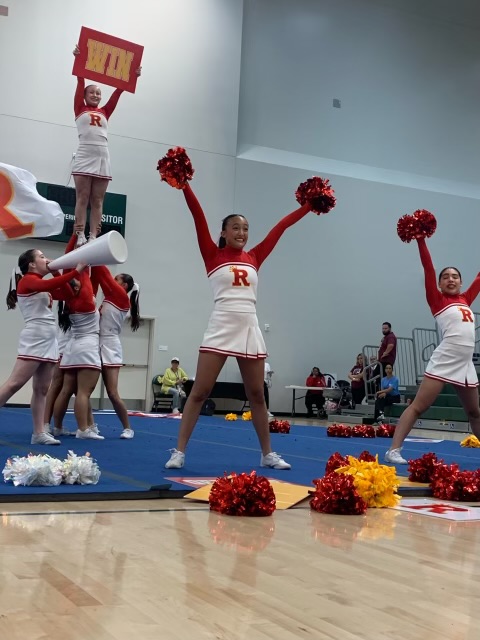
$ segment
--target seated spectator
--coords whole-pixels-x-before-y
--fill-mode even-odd
[[[382,375],[381,365],[378,361],[376,355],[371,355],[369,362],[369,366],[365,368],[364,374],[366,375],[367,381],[367,390],[368,396],[376,396],[376,392],[380,390],[380,386]]]
[[[390,363],[385,366],[385,371],[386,375],[381,379],[381,388],[377,393],[377,398],[375,402],[375,406],[374,421],[380,424],[384,421],[384,414],[383,412],[385,407],[400,402],[399,383],[399,378],[393,375],[393,367]]]
[[[355,408],[355,404],[361,404],[365,396],[364,371],[364,367],[363,354],[359,353],[357,356],[356,363],[349,372],[348,377],[351,382],[352,404],[352,408]]]
[[[173,357],[171,361],[171,367],[166,369],[163,376],[161,392],[165,394],[169,394],[173,396],[172,411],[173,414],[179,414],[183,408],[184,402],[185,404],[186,395],[183,389],[183,383],[187,381],[188,377],[185,371],[179,367],[179,361],[178,357]]]
[[[307,390],[305,398],[305,403],[307,410],[307,417],[314,417],[313,409],[313,405],[315,405],[318,413],[318,417],[325,418],[328,416],[324,410],[325,399],[322,390]],[[318,367],[313,367],[310,375],[307,377],[305,385],[308,387],[326,387],[325,378]]]

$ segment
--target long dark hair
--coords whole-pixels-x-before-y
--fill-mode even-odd
[[[133,277],[130,274],[122,273],[118,275],[122,278],[123,283],[127,284],[127,291],[130,295],[130,326],[132,331],[137,331],[140,326],[141,322],[139,307],[139,290],[132,290],[135,284]]]
[[[29,249],[20,255],[18,259],[18,267],[21,273],[22,274],[16,273],[14,278],[11,278],[8,292],[6,298],[6,303],[9,310],[15,309],[18,301],[16,289],[21,278],[28,273],[30,263],[35,260],[36,249]]]
[[[235,217],[239,217],[246,218],[241,214],[231,214],[227,216],[222,220],[222,224],[221,231],[225,231],[226,228],[229,220]],[[218,243],[218,247],[223,249],[226,245],[226,241],[224,237],[220,236]]]
[[[58,303],[57,311],[58,319],[58,324],[61,330],[65,333],[71,328],[70,310],[67,303],[61,300]]]
[[[311,376],[313,376],[315,374],[313,373],[315,369],[318,370],[319,374],[319,377],[323,377],[324,375],[321,371],[319,367],[312,367],[312,369],[310,375]]]

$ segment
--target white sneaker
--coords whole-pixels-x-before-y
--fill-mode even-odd
[[[401,451],[400,447],[395,449],[390,449],[385,453],[384,460],[387,462],[394,464],[408,464],[408,461],[401,456]]]
[[[179,409],[177,408],[176,408],[172,410],[171,415],[179,415],[180,413]]]
[[[43,432],[39,434],[32,434],[31,440],[31,444],[52,445],[57,445],[61,444],[60,440],[55,439],[49,432]]]
[[[267,411],[267,414],[269,418],[274,418],[274,414],[273,414],[269,411]]]
[[[91,427],[83,431],[79,429],[77,429],[75,438],[79,439],[87,439],[104,440],[104,437],[95,432]]]
[[[76,247],[77,248],[87,243],[87,239],[84,232],[77,232],[77,236]]]
[[[65,436],[75,436],[75,432],[73,432],[66,430],[63,426],[60,428],[53,428],[53,435],[54,437]]]
[[[128,429],[123,429],[123,431],[120,436],[120,438],[125,439],[132,439],[134,436],[134,430],[130,428],[126,428]]]
[[[183,468],[185,460],[185,454],[175,448],[170,450],[171,454],[170,458],[165,465],[165,468],[169,469],[170,468],[178,469]]]
[[[95,434],[100,435],[100,431],[98,427],[97,423],[93,423],[95,424],[89,426],[88,428],[92,430]]]
[[[287,470],[291,469],[291,465],[282,459],[280,455],[275,452],[271,452],[264,456],[262,454],[260,465],[262,467],[267,467],[280,470]]]

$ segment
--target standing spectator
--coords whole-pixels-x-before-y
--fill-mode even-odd
[[[272,377],[274,372],[271,368],[270,364],[265,360],[264,367],[264,393],[268,416],[269,418],[273,418],[274,416],[269,409],[269,390],[272,386]]]
[[[385,321],[382,325],[383,338],[378,353],[378,361],[380,362],[382,369],[382,375],[385,376],[385,369],[387,364],[394,365],[396,358],[397,339],[391,328],[391,324]]]
[[[323,394],[323,390],[307,390],[305,398],[305,403],[307,410],[307,417],[310,418],[314,417],[313,409],[313,405],[315,405],[318,412],[318,417],[322,418],[326,418],[326,413],[324,410],[325,399]],[[325,378],[318,367],[313,367],[310,375],[307,377],[305,385],[308,387],[326,387]]]
[[[183,408],[183,404],[182,400],[186,397],[183,388],[183,383],[187,381],[188,377],[185,371],[179,367],[179,357],[173,357],[171,361],[171,367],[166,369],[163,378],[161,392],[165,394],[169,394],[173,396],[173,403],[172,414],[179,414]]]
[[[393,369],[392,365],[388,364],[385,367],[386,374],[382,379],[381,384],[381,388],[377,393],[377,398],[375,404],[374,422],[375,421],[380,424],[383,422],[384,416],[383,412],[385,407],[400,402],[399,381],[398,377],[393,375]]]
[[[369,360],[369,364],[365,371],[367,382],[367,392],[368,396],[376,396],[377,391],[380,389],[380,384],[382,376],[381,366],[377,359],[377,355],[372,355]]]
[[[361,404],[365,396],[364,369],[364,363],[363,354],[359,353],[357,356],[356,363],[349,372],[348,377],[351,381],[352,403],[354,409],[356,404]]]

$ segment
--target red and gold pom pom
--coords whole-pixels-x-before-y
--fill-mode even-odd
[[[352,429],[352,434],[351,432],[352,437],[371,438],[375,438],[375,428],[370,425],[355,425]]]
[[[376,432],[376,437],[390,438],[394,436],[395,430],[395,425],[391,424],[382,424],[377,427]]]
[[[320,177],[312,177],[299,185],[295,195],[298,202],[302,205],[309,203],[312,211],[318,214],[328,213],[336,204],[336,199],[334,195],[334,191],[330,185],[329,180],[325,180]]]
[[[402,242],[409,243],[418,236],[418,220],[412,215],[406,215],[402,216],[397,223],[397,234],[402,241]]]
[[[336,452],[330,456],[326,464],[325,475],[333,472],[338,468],[343,467],[348,465],[348,458],[343,456],[338,452]],[[319,480],[317,479],[313,481],[315,485]]]
[[[290,431],[290,424],[288,420],[282,420],[274,419],[269,422],[269,431],[272,433],[281,433],[288,434]]]
[[[347,474],[338,474],[334,472],[327,475],[322,479],[315,481],[316,485],[316,490],[310,502],[311,509],[322,513],[350,515],[359,515],[364,514],[367,508],[367,504],[359,495],[354,485],[354,480],[352,476]]]
[[[424,209],[418,209],[413,213],[413,217],[417,222],[417,238],[421,237],[426,238],[431,237],[434,233],[437,226],[437,222],[435,216],[430,212]]]
[[[262,476],[257,476],[255,470],[249,474],[243,473],[239,474],[233,473],[217,479],[212,486],[209,498],[210,509],[227,515],[248,516],[270,516],[276,508],[276,501],[274,491],[268,479]]]
[[[358,457],[359,460],[365,462],[376,462],[377,460],[376,456],[372,455],[368,450],[364,450]],[[348,465],[348,461],[347,459],[347,463]]]
[[[439,460],[435,454],[430,452],[425,454],[421,457],[413,460],[410,460],[408,469],[409,473],[409,480],[413,482],[430,483],[437,466],[443,464],[443,460]]]
[[[169,185],[177,189],[184,189],[188,181],[192,179],[194,172],[191,162],[184,148],[180,147],[169,149],[167,153],[162,159],[158,161],[157,170],[159,171],[162,181],[166,181]]]
[[[342,437],[344,438],[351,437],[352,433],[352,429],[350,426],[341,424],[331,424],[327,429],[327,437]]]

